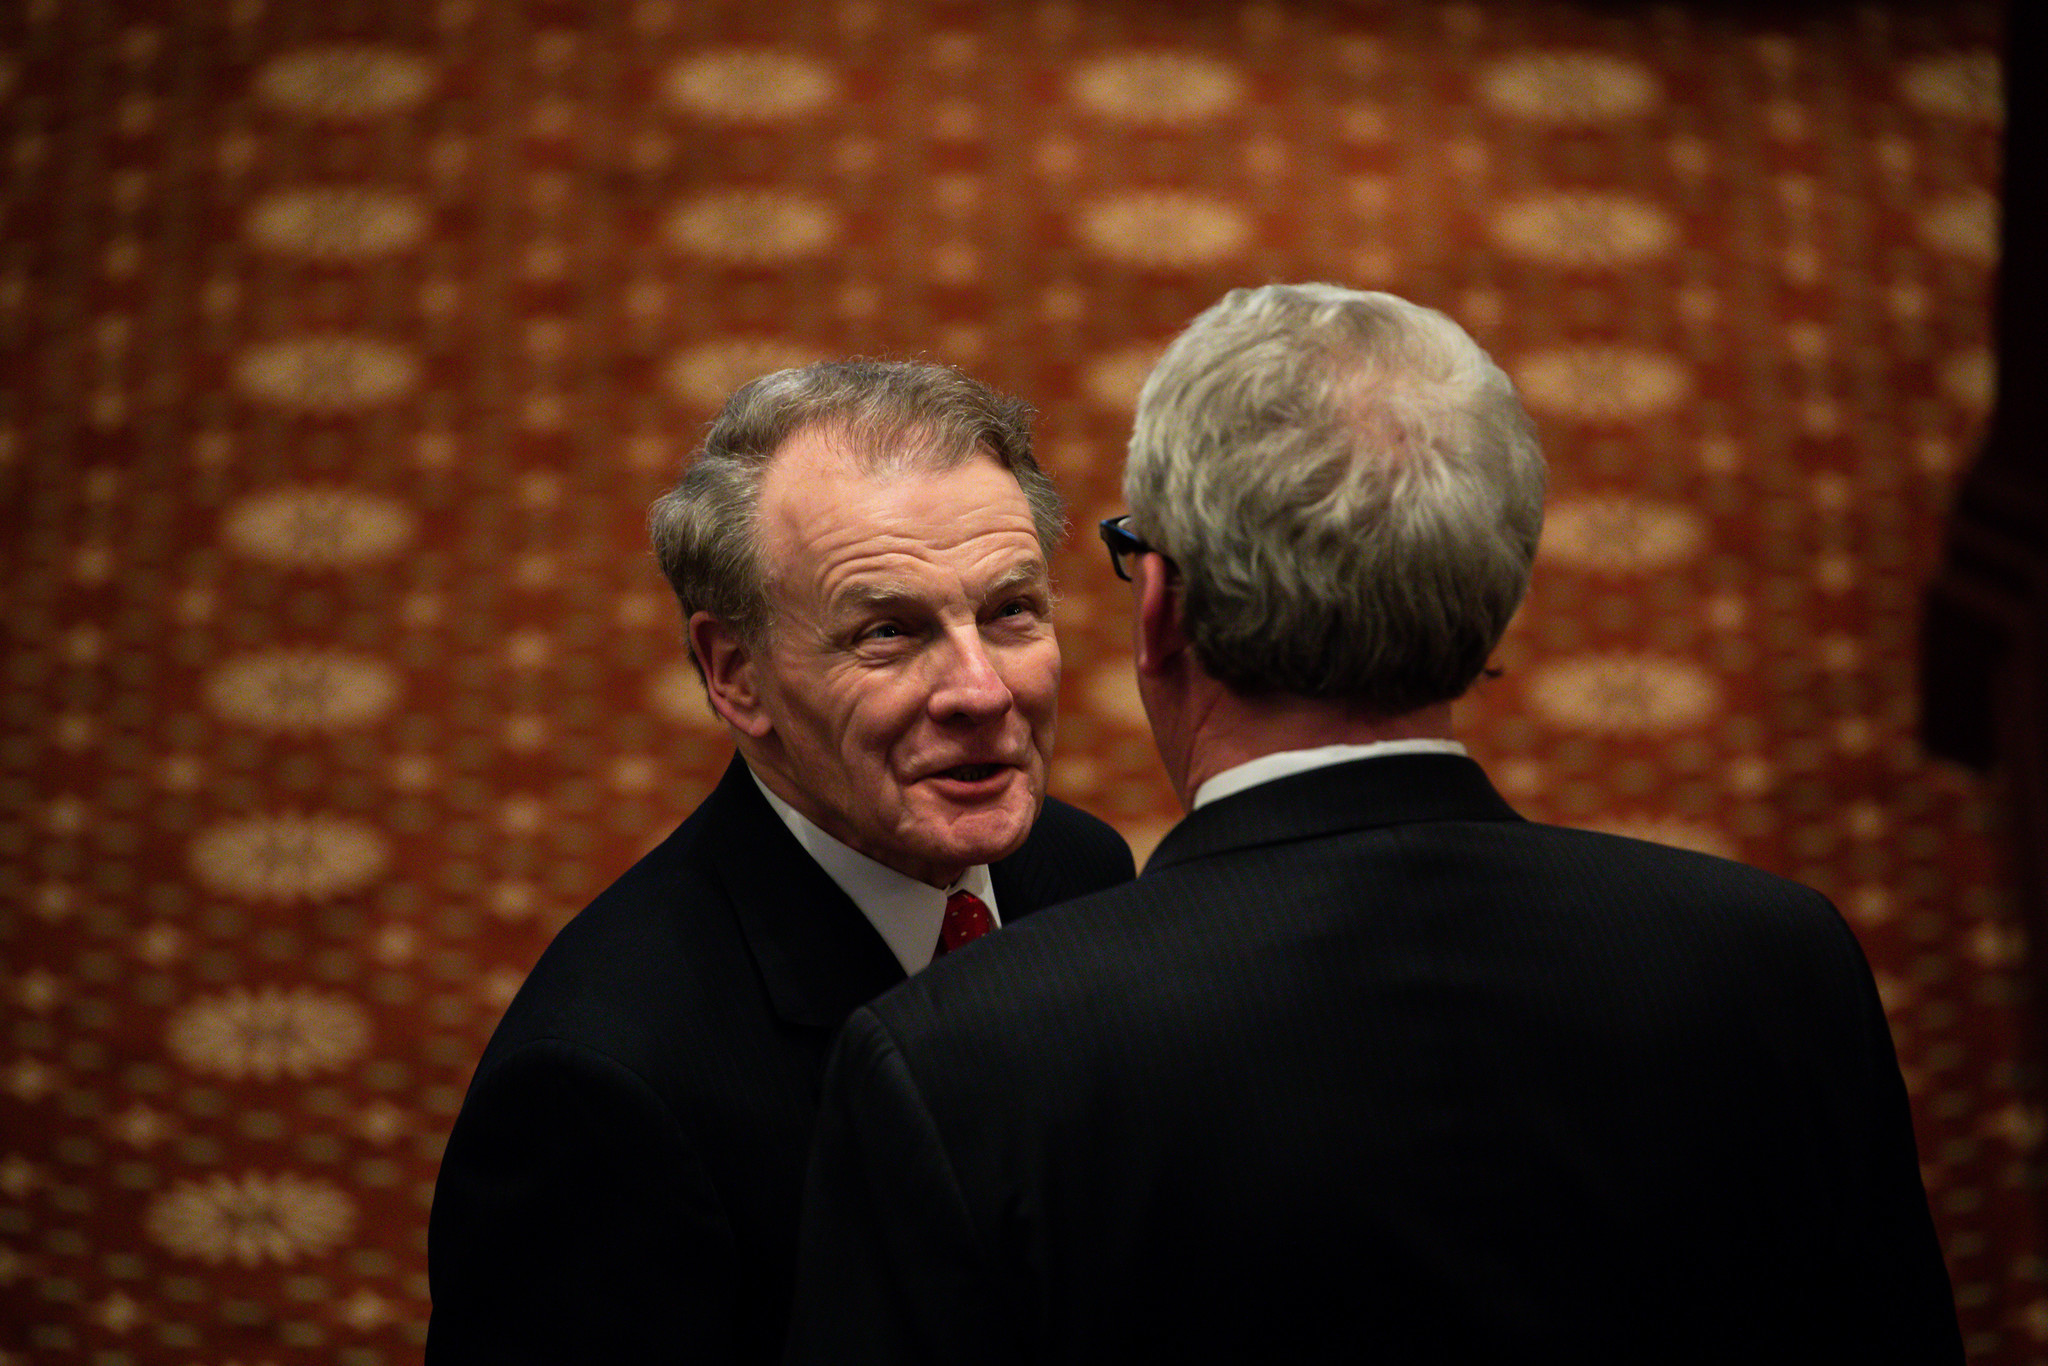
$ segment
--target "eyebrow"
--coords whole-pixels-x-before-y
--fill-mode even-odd
[[[835,613],[849,614],[921,604],[925,600],[916,589],[905,584],[882,581],[850,584],[834,595],[829,609]],[[984,600],[999,598],[1025,588],[1050,589],[1050,578],[1046,565],[1034,557],[1018,564],[991,582],[983,593]]]
[[[1050,576],[1046,565],[1036,558],[1021,563],[990,585],[985,596],[991,598],[1000,597],[1024,588],[1050,588]]]
[[[830,611],[836,615],[851,615],[914,604],[918,600],[916,594],[906,586],[883,583],[861,583],[847,586],[834,595],[830,604]]]

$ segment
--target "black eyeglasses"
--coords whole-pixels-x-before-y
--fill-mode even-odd
[[[1108,551],[1113,570],[1119,578],[1125,581],[1132,580],[1126,562],[1129,557],[1149,552],[1154,548],[1130,531],[1127,526],[1129,513],[1101,520],[1099,524],[1099,534]]]

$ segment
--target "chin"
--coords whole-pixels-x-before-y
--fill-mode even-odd
[[[1013,813],[981,814],[956,821],[943,841],[947,851],[942,861],[967,866],[994,862],[1017,851],[1028,838],[1037,810],[1035,802],[1031,811],[1021,815]]]

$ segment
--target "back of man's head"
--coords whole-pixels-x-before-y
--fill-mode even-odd
[[[1133,530],[1176,564],[1180,575],[1183,625],[1203,670],[1242,696],[1281,694],[1334,701],[1374,716],[1395,716],[1457,697],[1477,678],[1526,591],[1542,521],[1544,463],[1531,426],[1508,378],[1455,322],[1388,294],[1309,284],[1234,290],[1193,322],[1168,350],[1141,393],[1124,483]]]

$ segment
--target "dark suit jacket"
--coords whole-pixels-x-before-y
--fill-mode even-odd
[[[566,926],[539,960],[490,1041],[452,1131],[437,1183],[428,1236],[433,1309],[425,1357],[431,1363],[773,1361],[781,1345],[793,1271],[801,1183],[824,1054],[850,1009],[905,977],[888,947],[767,805],[739,759],[692,817]],[[1130,850],[1106,824],[1048,800],[1026,845],[990,870],[1004,921],[1131,877]]]
[[[790,1362],[1599,1362],[1961,1362],[1954,1308],[1918,1173],[1905,1093],[1871,975],[1849,930],[1821,895],[1746,866],[1652,844],[1522,822],[1468,759],[1431,755],[1366,759],[1261,785],[1195,811],[1169,834],[1141,877],[960,952],[853,1015],[831,1062],[810,1181]]]

